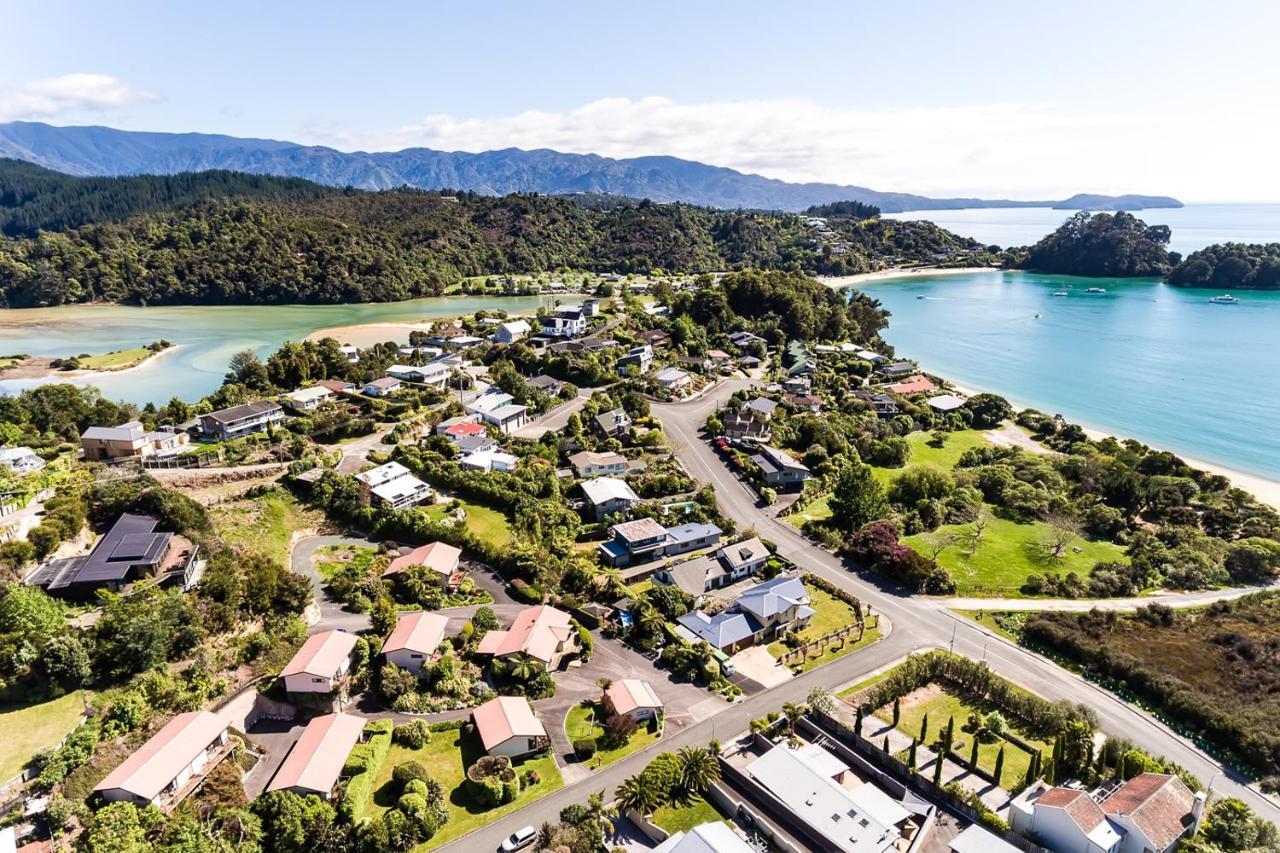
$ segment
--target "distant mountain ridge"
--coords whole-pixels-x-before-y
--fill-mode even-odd
[[[384,190],[407,185],[419,188],[467,190],[490,195],[530,192],[546,194],[602,193],[667,202],[676,201],[721,208],[800,211],[814,205],[850,200],[875,205],[885,212],[986,207],[1055,207],[1068,202],[937,198],[826,183],[792,183],[668,156],[651,156],[625,159],[513,148],[475,153],[412,148],[394,152],[343,152],[323,146],[307,146],[285,141],[196,133],[166,133],[125,131],[99,126],[60,127],[36,122],[0,123],[0,154],[77,176],[111,176],[221,170],[301,178],[328,185]],[[1168,196],[1123,196],[1125,209],[1183,206]],[[1108,196],[1087,195],[1092,210],[1107,205]]]

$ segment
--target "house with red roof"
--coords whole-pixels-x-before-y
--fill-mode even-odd
[[[614,680],[604,692],[603,701],[606,712],[612,715],[621,715],[630,716],[638,725],[659,719],[664,712],[664,705],[649,682],[633,678]]]
[[[394,559],[383,573],[383,577],[394,576],[411,567],[418,566],[425,566],[442,587],[448,588],[457,584],[461,579],[459,568],[461,549],[443,542],[434,542],[414,549]]]
[[[933,392],[937,387],[926,377],[920,374],[916,374],[894,383],[883,386],[884,390],[891,393],[901,395],[908,395]]]
[[[342,713],[335,713],[314,718],[309,722],[268,785],[266,791],[286,790],[302,795],[313,794],[327,800],[332,798],[344,766],[353,748],[362,738],[366,720],[360,717]]]
[[[162,808],[172,807],[183,799],[230,749],[226,719],[206,711],[194,711],[180,714],[175,717],[95,786],[94,791],[110,802],[130,802],[140,806],[154,804]]]
[[[280,673],[288,693],[328,694],[334,692],[350,668],[352,651],[357,640],[355,635],[339,630],[331,630],[310,636]]]
[[[444,638],[448,622],[447,617],[426,611],[419,611],[400,615],[394,628],[381,650],[388,662],[415,674],[419,674],[427,662],[431,660]]]
[[[478,654],[490,655],[495,659],[524,655],[539,663],[548,671],[558,668],[563,660],[579,650],[577,630],[568,613],[547,605],[539,605],[521,610],[508,630],[490,630],[481,639],[477,649]]]
[[[513,759],[536,753],[549,748],[550,740],[543,725],[537,718],[527,699],[523,697],[499,696],[473,709],[470,716],[487,755],[503,755]]]

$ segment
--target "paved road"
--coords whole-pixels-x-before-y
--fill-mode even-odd
[[[377,547],[377,543],[365,539],[334,535],[318,535],[301,539],[295,543],[290,556],[290,566],[293,572],[307,577],[312,583],[314,601],[319,610],[319,620],[309,627],[309,633],[313,634],[328,630],[338,629],[353,633],[359,633],[369,629],[371,620],[368,614],[355,613],[346,609],[342,602],[330,597],[316,568],[314,557],[319,548],[330,545],[350,545],[356,547]]]
[[[807,570],[845,588],[888,618],[895,629],[883,640],[725,709],[711,718],[664,739],[663,750],[731,737],[746,729],[750,720],[791,701],[802,701],[815,686],[831,689],[856,681],[918,650],[947,646],[970,658],[984,660],[998,673],[1043,697],[1086,704],[1097,713],[1103,732],[1127,738],[1149,752],[1174,760],[1211,784],[1218,795],[1239,797],[1271,822],[1280,821],[1280,807],[1153,718],[1051,662],[947,612],[953,602],[919,597],[872,578],[858,575],[839,558],[806,540],[794,527],[767,514],[756,505],[755,495],[724,466],[717,454],[697,435],[708,414],[734,392],[749,383],[732,379],[719,385],[714,392],[690,403],[652,404],[653,414],[661,420],[670,443],[692,477],[714,487],[722,513],[773,542],[780,553]],[[565,788],[440,848],[444,850],[492,850],[519,826],[555,821],[563,806],[583,801],[589,792],[612,788],[644,767],[650,757],[647,750],[611,765],[585,781]]]

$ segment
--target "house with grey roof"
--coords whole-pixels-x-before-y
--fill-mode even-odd
[[[675,556],[710,547],[719,543],[722,531],[718,526],[708,523],[689,523],[667,528],[668,542],[665,549],[666,556]]]
[[[811,475],[809,469],[805,465],[778,448],[764,445],[751,459],[758,467],[766,485],[772,488],[781,489],[802,488],[803,484]]]
[[[24,474],[40,470],[45,467],[45,461],[30,448],[24,446],[20,447],[6,447],[0,448],[0,466],[16,474]]]
[[[626,434],[632,426],[632,420],[628,413],[622,408],[618,408],[597,415],[594,419],[595,430],[604,438],[619,437]]]
[[[270,427],[283,421],[284,415],[282,407],[273,401],[259,400],[205,414],[200,416],[201,430],[205,435],[221,440],[232,439],[255,433],[267,431]]]
[[[580,486],[588,502],[592,507],[595,520],[602,520],[613,514],[626,511],[642,500],[625,481],[610,477],[600,477],[584,481]]]
[[[743,593],[725,610],[712,616],[699,609],[677,618],[677,633],[690,642],[705,641],[721,651],[732,653],[748,646],[770,641],[793,629],[801,629],[809,624],[815,612],[803,583],[797,577],[783,576],[754,586]]]
[[[48,594],[74,598],[85,598],[104,588],[116,592],[134,580],[173,570],[181,571],[185,582],[194,564],[196,548],[170,532],[155,531],[160,521],[152,516],[124,513],[119,518],[88,554],[47,560],[22,580],[25,585],[42,587]]]
[[[598,546],[598,553],[607,565],[618,567],[624,567],[658,559],[662,556],[668,543],[668,531],[654,519],[642,518],[617,524],[609,528],[609,539]]]

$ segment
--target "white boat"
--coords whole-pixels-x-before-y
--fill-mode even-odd
[[[1085,290],[1085,293],[1090,294],[1106,294],[1107,292],[1106,288],[1094,287],[1090,287]]]
[[[1065,297],[1069,295],[1067,291],[1055,291],[1052,295],[1056,297]]]
[[[1241,301],[1237,298],[1228,294],[1224,294],[1210,298],[1209,302],[1216,304],[1237,304]]]

